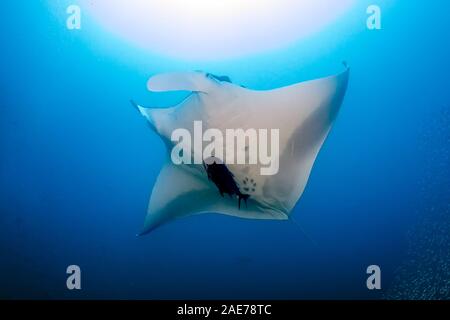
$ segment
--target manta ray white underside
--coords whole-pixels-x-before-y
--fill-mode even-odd
[[[332,76],[300,83],[272,90],[262,91],[251,90],[202,72],[174,73],[161,74],[150,78],[147,85],[149,90],[158,92],[185,90],[193,93],[181,103],[171,108],[146,108],[136,105],[139,110],[148,120],[151,126],[167,145],[169,155],[174,144],[171,140],[171,134],[175,129],[182,128],[193,130],[193,121],[202,121],[204,129],[215,128],[222,130],[237,128],[269,129],[274,128],[279,129],[279,172],[274,175],[260,175],[260,164],[226,164],[240,191],[249,195],[247,205],[239,208],[235,197],[221,196],[216,185],[209,179],[204,166],[199,164],[189,164],[175,165],[169,156],[161,171],[153,188],[142,234],[146,233],[166,222],[179,217],[201,213],[212,212],[253,219],[287,219],[304,190],[314,162],[340,108],[346,91],[350,70],[346,67],[342,73]]]

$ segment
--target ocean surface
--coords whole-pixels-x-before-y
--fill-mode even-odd
[[[207,298],[254,299],[450,299],[450,110],[448,13],[450,4],[445,1],[358,1],[344,14],[309,36],[267,51],[217,59],[183,59],[183,51],[176,57],[139,47],[101,26],[89,12],[82,12],[82,30],[68,30],[66,7],[78,1],[2,1],[0,28],[0,298],[7,299],[203,299]],[[175,220],[142,237],[135,237],[142,228],[150,194],[165,157],[166,148],[128,101],[133,99],[146,106],[166,107],[182,100],[186,93],[149,93],[144,85],[150,76],[161,72],[200,70],[230,77],[234,82],[256,89],[270,89],[336,73],[342,69],[341,61],[346,61],[351,69],[349,87],[338,118],[316,161],[306,189],[292,215],[295,222],[246,220],[212,213]],[[376,3],[382,8],[382,30],[368,30],[366,7]],[[66,267],[74,264],[81,267],[82,290],[67,290]],[[381,290],[368,290],[366,267],[376,264],[381,268]]]

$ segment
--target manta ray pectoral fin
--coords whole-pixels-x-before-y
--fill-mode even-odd
[[[349,76],[349,70],[347,66],[344,71],[336,75],[324,78],[308,81],[275,91],[276,98],[280,100],[287,95],[292,102],[285,110],[285,128],[291,127],[291,134],[284,144],[284,150],[279,157],[279,172],[266,182],[265,188],[278,199],[290,213],[304,191],[317,156],[337,116],[346,92]],[[292,117],[296,119],[291,121]]]
[[[169,128],[170,128],[171,117],[170,115],[173,109],[174,108],[149,108],[143,107],[138,104],[131,99],[131,104],[138,110],[140,114],[146,118],[151,129],[160,136],[162,140],[166,143],[167,146],[170,146],[170,132]]]
[[[145,219],[144,226],[141,235],[149,232],[167,221],[194,213],[208,197],[209,187],[206,183],[180,166],[167,162],[161,171],[153,188],[152,194],[149,203],[147,215]]]
[[[259,207],[249,201],[247,205],[248,196],[242,196],[246,204],[246,210],[241,210],[237,207],[235,198],[222,197],[207,179],[198,176],[181,165],[175,165],[168,160],[161,171],[153,188],[143,229],[140,235],[146,234],[165,223],[178,218],[201,213],[212,212],[221,213],[238,217],[252,219],[287,219],[286,215],[280,212],[271,210],[267,211],[261,211]]]
[[[169,73],[159,74],[152,77],[148,80],[147,85],[147,89],[154,92],[175,91],[184,91],[201,92],[206,93],[213,87],[217,85],[216,81],[209,78],[206,73],[201,72],[197,71],[198,72],[183,72]]]
[[[138,110],[141,115],[145,117],[148,121],[148,123],[152,130],[153,130],[158,133],[155,113],[159,112],[158,111],[158,109],[150,108],[145,108],[136,103],[134,100],[130,100],[130,103]]]

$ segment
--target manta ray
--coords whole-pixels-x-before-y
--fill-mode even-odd
[[[304,191],[315,160],[335,120],[345,95],[349,77],[349,69],[345,63],[345,69],[338,74],[270,90],[254,90],[232,83],[228,77],[222,77],[199,71],[167,73],[159,74],[150,78],[147,84],[147,89],[154,92],[177,91],[189,91],[190,95],[179,104],[168,108],[147,108],[132,102],[139,111],[147,120],[153,131],[160,136],[167,148],[167,158],[152,190],[144,225],[141,235],[149,232],[167,222],[177,218],[203,213],[217,213],[251,219],[272,219],[283,220],[288,219],[294,207]],[[192,131],[194,121],[201,121],[206,128],[215,128],[222,130],[229,128],[275,128],[279,130],[279,171],[272,175],[261,175],[261,164],[229,164],[209,159],[201,164],[175,164],[169,155],[176,142],[171,140],[171,133],[179,127]],[[240,204],[243,199],[246,205]]]

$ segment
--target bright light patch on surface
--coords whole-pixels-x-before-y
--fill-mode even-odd
[[[126,0],[81,0],[80,3],[94,19],[111,32],[141,47],[156,53],[184,59],[215,59],[235,57],[279,48],[313,34],[332,22],[350,8],[355,0]]]

